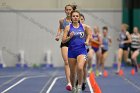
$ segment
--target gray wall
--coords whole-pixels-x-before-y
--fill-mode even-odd
[[[88,8],[99,9],[121,9],[122,7],[122,0],[0,0],[0,4],[3,3],[3,4],[5,3],[10,6],[16,8],[14,9],[25,10],[43,10],[50,9],[55,8],[53,9],[59,8],[64,9],[65,5],[70,4],[74,4],[78,5],[78,7]]]
[[[53,58],[53,62],[54,66],[63,66],[63,63],[60,51],[59,44],[60,46],[60,41],[58,42],[55,41],[55,35],[57,31],[58,25],[58,20],[63,17],[65,17],[65,13],[61,10],[44,10],[36,11],[38,10],[32,11],[23,11],[25,10],[20,11],[16,11],[13,9],[11,9],[10,8],[6,11],[2,10],[0,12],[0,50],[3,50],[3,54],[4,62],[5,62],[7,66],[13,66],[17,63],[17,59],[16,55],[20,50],[24,50],[25,54],[25,58],[27,62],[28,65],[31,65],[35,63],[39,64],[44,62],[44,51],[49,50],[53,51],[52,52]],[[85,15],[86,21],[86,23],[92,27],[92,29],[94,25],[99,25],[100,29],[105,25],[109,26],[109,34],[113,39],[113,43],[109,51],[109,57],[107,60],[106,66],[111,66],[113,62],[114,54],[118,46],[116,40],[121,22],[122,17],[121,16],[121,10],[117,9],[113,10],[112,9],[104,10],[95,10],[91,9],[86,11],[82,9],[81,8],[81,12]],[[54,33],[49,33],[51,32],[56,32]]]

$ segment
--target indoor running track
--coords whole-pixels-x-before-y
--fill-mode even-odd
[[[1,68],[0,71],[0,93],[71,93],[67,91],[65,89],[66,82],[63,68]],[[124,76],[122,77],[115,74],[114,73],[114,69],[107,69],[108,73],[109,74],[107,78],[102,77],[104,76],[96,77],[96,80],[102,92],[103,93],[140,93],[140,73],[136,73],[133,77],[130,73],[131,68],[123,68],[124,70]],[[87,87],[86,90],[82,93],[93,93],[91,88],[89,83],[88,85],[87,83]]]

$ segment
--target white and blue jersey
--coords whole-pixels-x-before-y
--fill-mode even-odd
[[[68,33],[68,36],[72,31],[74,34],[74,36],[70,39],[68,49],[68,57],[71,58],[77,58],[77,56],[82,54],[83,55],[87,55],[87,51],[85,45],[85,34],[83,26],[80,22],[79,24],[79,27],[78,28],[74,28],[72,24],[70,24],[70,29]]]

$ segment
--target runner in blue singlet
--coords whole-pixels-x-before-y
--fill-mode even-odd
[[[73,87],[72,90],[73,93],[81,93],[81,90],[83,78],[83,70],[86,59],[87,51],[85,45],[88,45],[90,37],[91,37],[91,31],[89,27],[90,26],[88,26],[84,24],[82,24],[79,22],[80,18],[80,13],[77,11],[72,11],[71,16],[72,24],[71,24],[65,28],[62,40],[63,44],[64,43],[68,41],[69,41],[68,51],[68,55],[70,70],[70,75],[72,86]],[[76,89],[75,87],[75,78],[77,72],[78,81],[78,85]],[[86,35],[87,38],[85,38],[85,33]]]

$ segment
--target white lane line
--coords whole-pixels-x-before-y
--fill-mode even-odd
[[[18,75],[6,75],[4,76],[0,76],[0,78],[5,78],[14,77]]]
[[[87,78],[87,82],[91,93],[95,93],[94,92],[91,85],[89,78],[88,76]]]
[[[52,80],[54,78],[58,71],[56,69],[55,73],[54,71],[50,77],[52,77],[48,79],[50,80],[47,80],[47,81],[39,93],[44,93],[45,90],[47,86]]]
[[[3,91],[0,93],[5,93],[11,89],[19,84],[25,80],[26,78],[25,77],[23,78],[14,84]]]
[[[9,83],[22,76],[26,74],[27,72],[28,71],[24,72],[23,72],[18,75],[15,77],[14,77],[11,79],[7,81],[0,85],[0,88]]]
[[[28,79],[33,78],[37,78],[46,77],[46,78],[50,76],[46,75],[37,75],[35,76],[27,76]]]
[[[132,82],[132,81],[123,76],[122,79],[123,79],[128,83],[140,91],[140,87]],[[115,75],[117,75],[113,73],[113,72],[110,74]]]
[[[65,78],[65,76],[59,76],[61,77],[56,77],[53,81],[52,83],[46,92],[46,93],[50,93],[51,90],[58,79]]]
[[[42,76],[40,77],[44,76],[44,77],[49,75],[39,74],[37,75],[25,75],[30,78],[31,76],[31,78],[33,77],[37,77],[40,76],[38,77]],[[6,75],[4,76],[0,76],[0,80],[2,78],[10,78],[18,76],[16,75]]]
[[[140,87],[138,86],[128,79],[124,77],[123,79],[126,81],[134,87],[140,91]]]

